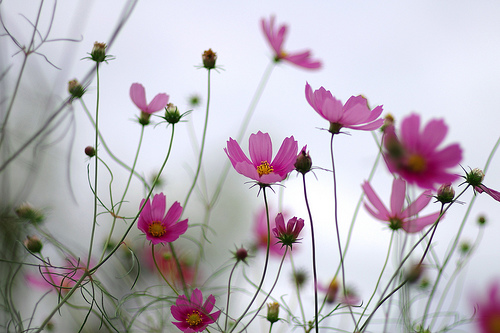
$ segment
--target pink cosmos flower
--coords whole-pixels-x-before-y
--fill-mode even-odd
[[[489,188],[482,184],[478,186],[475,186],[474,188],[478,193],[482,193],[484,192],[491,196],[493,199],[500,202],[500,192],[497,191]]]
[[[277,31],[274,26],[275,17],[273,15],[268,22],[264,19],[261,20],[262,29],[275,53],[275,61],[277,62],[283,59],[292,63],[298,66],[309,69],[317,69],[321,67],[321,62],[316,60],[311,60],[311,53],[309,50],[301,52],[292,53],[288,53],[284,51],[282,47],[285,36],[287,29],[286,25],[281,25]]]
[[[157,94],[148,105],[146,101],[145,89],[142,84],[137,83],[133,83],[130,88],[130,96],[135,105],[143,112],[149,114],[159,111],[165,108],[168,102],[169,98],[167,94],[163,93]]]
[[[300,233],[304,226],[304,220],[300,218],[294,217],[289,220],[285,227],[284,218],[282,213],[278,213],[275,219],[275,223],[276,227],[272,229],[275,237],[279,239],[279,242],[283,245],[292,247],[293,243],[298,242],[298,237]]]
[[[185,233],[188,227],[188,219],[183,220],[178,222],[182,214],[183,210],[179,202],[174,202],[174,203],[165,215],[166,205],[166,196],[162,193],[155,195],[151,203],[149,199],[147,200],[138,220],[138,228],[146,234],[146,238],[154,244],[166,242],[172,242],[178,239],[181,235]],[[140,208],[144,204],[145,198],[141,201]]]
[[[173,256],[171,251],[166,247],[155,247],[155,258],[159,269],[164,276],[175,285],[182,288],[182,280],[174,257]],[[182,250],[178,258],[184,280],[188,285],[193,283],[195,270],[194,266],[187,257],[182,255]],[[152,255],[151,248],[147,248],[144,252],[142,257],[147,267],[154,273],[158,273],[158,270],[155,265]]]
[[[176,305],[171,305],[171,312],[174,318],[180,322],[173,322],[173,324],[185,333],[200,332],[204,331],[208,325],[213,324],[218,318],[221,312],[221,311],[210,313],[213,309],[215,305],[215,297],[210,294],[203,305],[203,297],[202,292],[198,289],[194,289],[194,290],[189,301],[186,296],[182,295],[179,296],[176,301]]]
[[[462,150],[458,144],[453,144],[439,150],[437,148],[445,138],[448,129],[443,120],[432,119],[420,132],[420,116],[415,113],[403,119],[400,134],[400,138],[396,135],[394,126],[390,125],[385,128],[383,142],[385,149],[384,155],[386,163],[390,171],[398,174],[410,184],[415,184],[420,187],[426,189],[433,189],[438,185],[452,182],[460,177],[447,169],[457,166],[462,158]]]
[[[412,203],[404,209],[403,208],[406,196],[406,182],[399,178],[393,180],[391,199],[391,207],[390,212],[385,206],[374,191],[368,182],[364,182],[362,187],[367,198],[370,204],[366,202],[364,204],[369,213],[377,219],[388,222],[391,229],[395,230],[402,228],[409,233],[413,233],[421,231],[426,226],[434,223],[439,218],[440,212],[421,217],[415,216],[426,207],[432,198],[430,189],[423,193]]]
[[[481,333],[500,333],[500,291],[499,293],[500,283],[493,283],[489,288],[488,294],[488,298],[477,302],[477,310],[475,319],[476,323],[479,328]]]
[[[224,150],[228,156],[233,166],[237,172],[256,181],[260,184],[267,185],[284,180],[291,171],[294,170],[294,164],[297,158],[298,144],[292,136],[284,140],[278,152],[272,161],[272,143],[269,134],[260,132],[250,135],[249,142],[249,150],[251,160],[245,155],[237,142],[231,138],[227,141],[227,146]]]
[[[384,119],[378,119],[383,110],[383,106],[377,106],[371,111],[367,104],[367,100],[362,96],[351,96],[344,106],[341,101],[332,96],[331,92],[327,90],[323,87],[313,92],[311,87],[306,81],[305,91],[306,99],[313,109],[325,119],[330,122],[330,126],[329,131],[334,134],[340,133],[340,129],[345,127],[357,130],[372,130],[380,128],[384,124]]]
[[[254,231],[256,238],[255,244],[258,250],[267,251],[267,241],[268,237],[267,228],[267,220],[266,211],[265,207],[262,207],[255,219]],[[282,257],[285,252],[285,248],[279,245],[278,240],[272,231],[270,234],[270,255],[276,257]],[[270,208],[270,216],[275,216],[271,212],[272,210]]]

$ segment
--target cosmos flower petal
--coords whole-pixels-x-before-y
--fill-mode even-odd
[[[421,148],[425,151],[430,152],[434,151],[443,141],[448,131],[448,127],[447,127],[442,119],[431,119],[427,124],[424,129],[422,133],[422,144]]]
[[[174,222],[179,220],[182,214],[183,210],[183,209],[178,201],[177,201],[172,204],[172,205],[165,216],[164,221],[166,223],[174,223]]]
[[[272,143],[269,134],[259,131],[255,134],[251,134],[249,140],[249,151],[250,157],[254,165],[258,166],[261,162],[266,161],[270,164],[272,157]]]
[[[440,213],[436,213],[422,217],[416,218],[405,222],[402,227],[406,232],[411,233],[415,233],[420,231],[424,229],[425,227],[434,223],[439,219]]]
[[[168,94],[163,93],[159,93],[161,94],[157,94],[149,104],[147,110],[148,108],[148,113],[153,113],[159,111],[163,109],[167,106],[169,98]]]
[[[137,83],[133,83],[130,88],[130,96],[133,102],[139,109],[143,111],[147,109],[147,105],[145,93],[145,89],[142,84]]]
[[[153,198],[150,212],[152,220],[155,221],[163,221],[165,213],[166,205],[166,196],[162,193],[158,194],[156,194]]]
[[[432,198],[432,193],[430,190],[426,190],[414,201],[403,211],[402,217],[405,218],[407,217],[416,215],[420,213],[429,203]]]
[[[373,207],[380,213],[376,215],[382,214],[381,215],[386,218],[390,216],[390,213],[374,191],[370,184],[369,183],[365,181],[362,186],[363,189],[366,196],[369,201],[373,206]]]
[[[203,299],[202,292],[197,288],[195,289],[194,289],[190,299],[192,304],[197,305],[201,307],[202,305]]]
[[[401,179],[395,179],[393,182],[392,188],[391,201],[391,210],[392,214],[399,214],[403,211],[403,207],[405,199],[406,189],[406,182]]]
[[[224,149],[234,168],[237,163],[241,162],[245,162],[249,164],[253,164],[252,163],[244,153],[241,148],[239,144],[234,139],[230,138],[227,142],[227,148]]]

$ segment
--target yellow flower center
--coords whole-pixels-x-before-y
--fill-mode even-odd
[[[422,172],[426,170],[426,161],[421,155],[417,154],[414,154],[409,157],[407,162],[407,166],[410,171],[418,173]]]
[[[489,319],[488,323],[489,331],[487,332],[496,333],[500,333],[500,318],[497,314],[497,316],[493,316],[493,317]]]
[[[160,237],[166,233],[166,229],[163,224],[159,221],[153,221],[149,226],[148,230],[150,235],[151,234],[154,237]]]
[[[196,326],[202,323],[203,321],[201,317],[199,312],[197,310],[193,310],[190,314],[189,312],[186,318],[186,322],[191,326]]]
[[[273,167],[266,161],[262,161],[260,165],[257,167],[257,171],[259,175],[260,176],[269,174],[274,171]]]

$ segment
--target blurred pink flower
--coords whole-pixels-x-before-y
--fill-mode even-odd
[[[443,120],[432,119],[420,132],[420,116],[415,113],[403,119],[399,139],[395,132],[394,126],[390,125],[385,128],[383,142],[385,149],[384,155],[386,163],[390,171],[398,174],[410,184],[415,184],[420,187],[426,189],[435,189],[438,184],[450,183],[460,177],[447,169],[457,166],[462,158],[462,150],[458,144],[452,144],[438,151],[437,148],[445,138],[448,129]]]
[[[289,53],[285,52],[282,47],[287,29],[286,25],[280,26],[278,30],[274,26],[275,21],[275,17],[273,15],[267,22],[265,18],[261,20],[262,29],[275,53],[275,61],[277,62],[283,59],[292,63],[298,66],[309,69],[317,69],[321,67],[321,62],[316,60],[311,60],[311,53],[309,50],[301,52]]]
[[[172,282],[178,287],[182,288],[182,280],[174,257],[173,256],[171,251],[166,247],[155,247],[155,258],[159,269],[163,275],[167,280]],[[177,253],[184,280],[188,285],[193,283],[195,269],[188,257],[182,255],[182,251],[175,250]],[[158,273],[158,270],[155,265],[153,260],[151,248],[149,248],[144,250],[143,256],[144,262],[149,269],[154,273]]]
[[[377,119],[381,114],[383,110],[383,106],[377,106],[372,110],[368,107],[366,99],[362,96],[351,96],[344,106],[341,101],[332,96],[331,92],[322,87],[313,92],[311,87],[306,81],[305,91],[306,99],[313,109],[325,119],[330,122],[330,126],[329,131],[334,134],[338,134],[343,127],[359,130],[372,130],[380,128],[384,124],[384,119]]]
[[[267,220],[266,211],[265,207],[262,207],[255,219],[254,230],[256,238],[256,244],[257,250],[261,250],[265,252],[267,249],[267,240],[268,236],[267,229]],[[278,243],[279,241],[272,231],[270,234],[270,255],[277,257],[282,257],[285,252],[285,248],[284,248]],[[270,216],[274,216],[274,214],[270,212]]]
[[[395,230],[402,228],[409,233],[414,233],[420,231],[426,226],[434,223],[439,217],[439,212],[420,217],[416,217],[428,204],[432,198],[430,190],[425,191],[412,203],[403,210],[403,206],[406,199],[406,182],[401,179],[394,179],[392,187],[391,202],[391,210],[389,211],[382,202],[367,181],[363,183],[362,187],[367,198],[370,204],[364,203],[365,207],[372,216],[382,221],[388,222],[391,229]]]
[[[298,144],[292,136],[285,139],[275,157],[271,163],[272,155],[272,143],[269,134],[260,132],[250,135],[249,142],[249,150],[251,160],[244,154],[239,144],[231,138],[227,141],[227,146],[224,150],[228,156],[233,166],[237,172],[256,181],[260,184],[268,185],[284,180],[291,171],[294,170],[294,164],[297,158]]]
[[[218,318],[221,312],[221,311],[210,313],[213,309],[215,305],[215,298],[213,295],[209,295],[203,305],[203,297],[202,292],[198,289],[194,289],[189,301],[185,295],[179,295],[176,301],[176,305],[171,305],[171,310],[172,316],[180,322],[172,322],[175,326],[185,333],[200,332],[204,331],[208,325],[213,324]]]
[[[137,83],[133,83],[130,88],[130,96],[134,104],[143,112],[149,114],[159,111],[165,108],[168,102],[169,98],[167,94],[163,93],[157,94],[148,105],[146,101],[145,89],[142,84]]]
[[[272,231],[277,239],[279,239],[279,243],[283,245],[292,247],[294,243],[298,242],[298,237],[300,233],[304,226],[304,220],[300,218],[294,217],[289,220],[285,226],[283,214],[282,213],[278,213],[275,219],[275,223],[276,227],[272,229]]]
[[[67,267],[51,266],[40,266],[39,274],[26,273],[25,278],[27,282],[32,287],[43,289],[49,289],[53,288],[62,293],[68,292],[83,275],[86,269],[83,262],[75,258],[67,258],[68,265]]]
[[[178,239],[181,235],[185,233],[188,227],[188,220],[186,219],[178,222],[182,214],[183,210],[179,202],[174,202],[174,203],[165,215],[166,205],[166,199],[165,194],[161,193],[155,195],[151,204],[149,199],[147,200],[143,209],[139,217],[137,227],[146,234],[146,238],[154,244],[172,242]],[[139,207],[141,207],[144,203],[145,199],[143,199]]]
[[[476,323],[479,328],[481,333],[500,333],[500,295],[499,291],[500,285],[498,282],[493,284],[489,287],[487,299],[475,302],[477,303],[477,310],[475,318]]]

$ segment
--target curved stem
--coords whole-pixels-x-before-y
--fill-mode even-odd
[[[169,246],[172,253],[173,258],[174,258],[179,275],[183,288],[185,296],[189,299],[189,293],[187,287],[186,280],[185,282],[184,274],[174,247],[173,243],[169,243]]]
[[[230,295],[231,280],[234,272],[239,262],[239,260],[238,259],[231,270],[228,280],[227,298],[226,309],[226,315],[224,328],[224,332],[227,331],[228,322],[229,314],[229,309]]]
[[[166,278],[161,270],[158,265],[156,260],[154,247],[155,245],[156,244],[152,244],[152,256],[155,266],[157,270],[160,274],[163,279],[167,284],[174,292],[178,297],[179,294],[175,288],[172,285]]]

